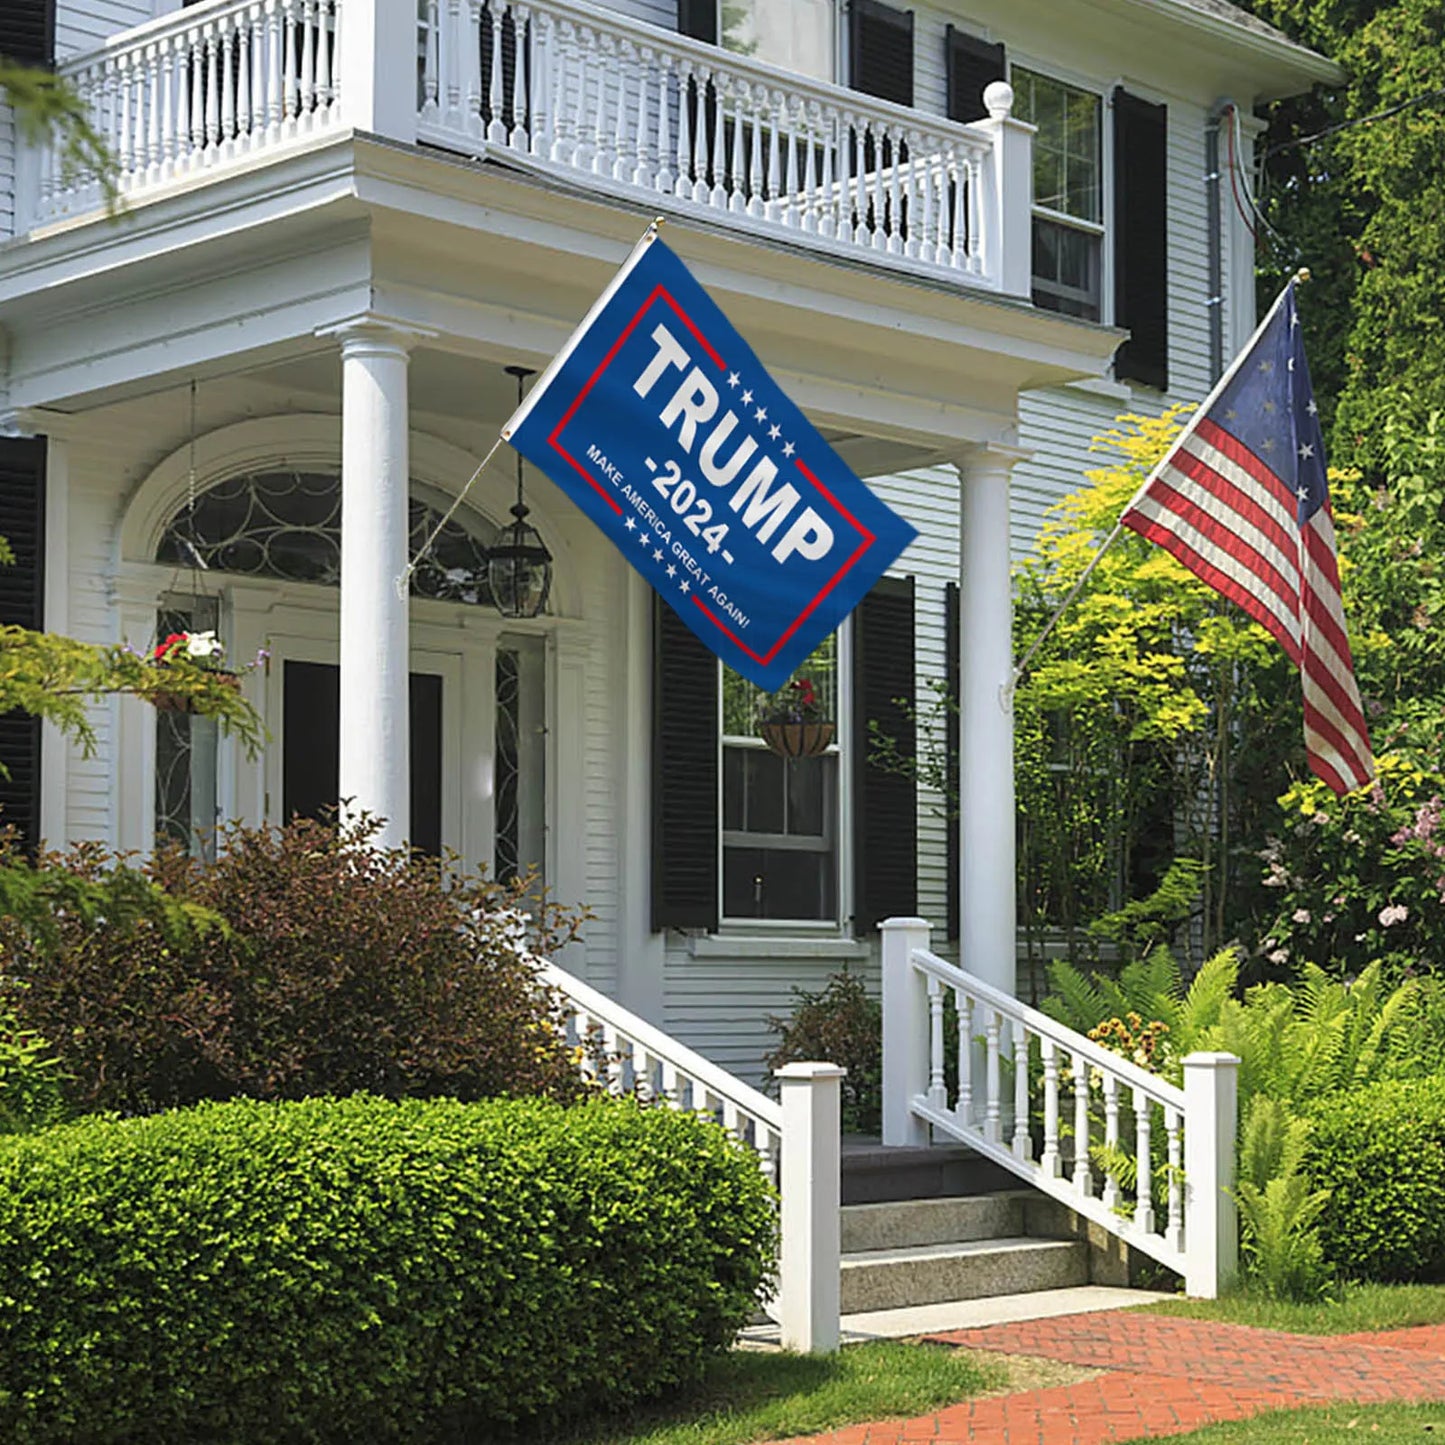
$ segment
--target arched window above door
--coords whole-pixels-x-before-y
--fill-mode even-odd
[[[201,567],[215,572],[337,586],[340,578],[341,498],[340,476],[329,471],[269,470],[242,474],[205,489],[168,521],[156,552],[156,561],[184,568]],[[486,548],[495,538],[495,529],[473,516],[465,527],[456,517],[448,521],[411,576],[411,594],[472,605],[490,604]],[[414,556],[442,519],[442,511],[413,494],[409,503],[409,553]]]

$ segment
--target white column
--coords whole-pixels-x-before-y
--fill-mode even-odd
[[[1016,992],[1015,816],[1012,693],[1012,598],[1010,536],[1010,475],[1015,464],[1028,454],[1007,446],[989,445],[975,449],[959,462],[961,489],[960,585],[959,810],[960,848],[960,965],[1008,994]]]
[[[830,1063],[798,1062],[778,1069],[782,1110],[780,1308],[781,1345],[801,1353],[826,1354],[838,1350],[840,1340],[841,1261],[841,1081],[847,1070]]]
[[[1005,81],[995,81],[985,88],[984,99],[989,117],[976,125],[991,134],[993,139],[992,163],[985,169],[983,231],[985,275],[1005,294],[1029,297],[1032,285],[1032,209],[1033,197],[1032,148],[1036,127],[1012,118],[1013,90]]]
[[[386,820],[375,840],[380,847],[396,847],[409,839],[409,640],[407,591],[399,585],[408,561],[408,493],[409,489],[408,354],[417,334],[376,317],[362,317],[328,332],[340,340],[342,359],[342,515],[341,519],[339,793],[348,817],[364,812]]]
[[[1183,1061],[1185,1107],[1184,1136],[1186,1292],[1191,1295],[1214,1299],[1234,1279],[1238,1265],[1238,1211],[1233,1194],[1238,1114],[1238,1058],[1230,1053],[1203,1052],[1187,1055]]]

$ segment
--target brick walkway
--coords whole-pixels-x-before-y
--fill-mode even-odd
[[[1107,1372],[1083,1383],[960,1403],[931,1416],[850,1427],[811,1438],[811,1445],[902,1445],[925,1441],[940,1445],[982,1440],[995,1445],[1090,1445],[1183,1433],[1214,1422],[1244,1418],[1263,1411],[1333,1402],[1445,1401],[1445,1325],[1352,1336],[1314,1337],[1128,1312],[1071,1316],[939,1334],[930,1339],[977,1350],[1044,1357]]]

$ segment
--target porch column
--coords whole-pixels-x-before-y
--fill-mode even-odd
[[[1012,695],[1012,606],[1010,534],[1010,479],[1012,468],[1028,454],[999,444],[972,449],[957,462],[961,485],[960,520],[959,733],[960,966],[1013,995],[1016,979],[1015,819]]]
[[[385,821],[375,840],[379,847],[399,846],[410,838],[410,814],[408,594],[397,586],[407,566],[409,469],[408,356],[417,334],[381,318],[363,316],[330,331],[340,342],[342,361],[342,499],[339,670],[339,794],[347,819],[366,812]]]

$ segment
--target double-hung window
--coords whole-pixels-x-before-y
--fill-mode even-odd
[[[1037,306],[1096,321],[1102,317],[1102,253],[1105,233],[1102,190],[1102,96],[1015,65],[1012,71],[1015,99],[1014,115],[1038,128],[1033,143],[1033,300]]]
[[[739,675],[722,668],[721,805],[721,901],[724,921],[836,922],[839,917],[840,748],[836,736],[825,752],[811,757],[786,758],[771,751],[759,736],[759,719],[772,699]],[[829,636],[794,675],[811,683],[822,713],[829,721],[839,718],[837,635]]]
[[[717,31],[722,48],[816,79],[831,82],[835,76],[837,45],[835,0],[720,0]]]

